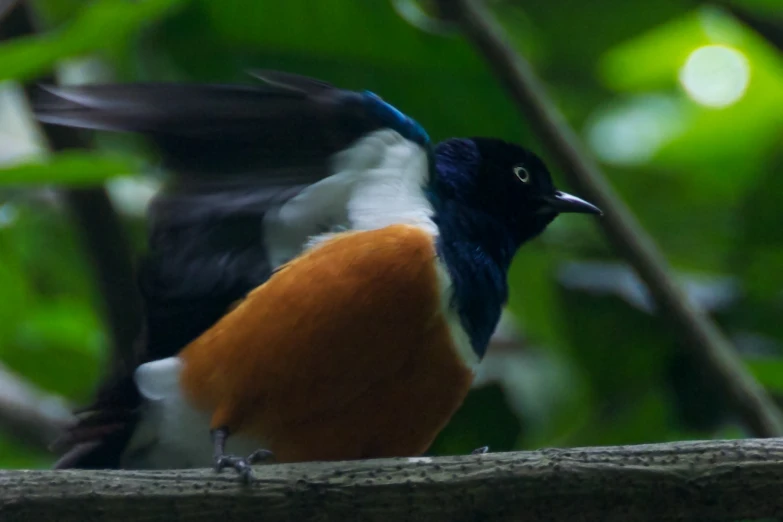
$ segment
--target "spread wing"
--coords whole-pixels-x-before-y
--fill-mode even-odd
[[[347,146],[359,136],[385,124],[368,109],[364,94],[335,88],[325,83],[299,76],[276,72],[262,72],[257,76],[266,82],[256,86],[171,83],[91,85],[72,87],[43,87],[35,107],[37,118],[44,123],[99,130],[143,133],[157,145],[165,166],[179,175],[222,179],[240,176],[286,184],[311,183],[324,174],[321,168],[325,159]]]
[[[89,129],[140,133],[150,139],[157,147],[163,165],[178,177],[155,201],[149,211],[149,250],[139,269],[139,283],[145,305],[145,337],[139,363],[171,356],[214,324],[232,305],[267,279],[284,258],[273,254],[268,235],[274,231],[276,241],[285,245],[287,258],[295,256],[313,232],[322,232],[320,219],[345,212],[347,200],[343,189],[323,191],[331,201],[318,215],[307,198],[296,207],[296,222],[276,221],[274,230],[264,224],[268,214],[334,174],[335,158],[368,133],[388,127],[420,149],[429,139],[418,124],[372,94],[342,90],[317,80],[284,73],[266,71],[255,74],[263,83],[249,86],[182,84],[130,84],[43,88],[35,105],[36,116],[44,123]],[[84,420],[72,435],[71,442],[104,437],[107,424],[102,414],[112,410],[110,425],[118,428],[132,424],[129,416],[140,400],[129,375],[115,376],[100,394],[92,410],[104,412]],[[384,155],[383,146],[372,151],[375,155]],[[326,220],[325,228],[342,224]]]
[[[262,71],[253,74],[264,82],[257,85],[144,84],[91,85],[74,87],[44,87],[35,107],[37,116],[43,123],[100,130],[142,133],[158,147],[163,165],[180,179],[155,201],[149,215],[149,254],[140,269],[140,284],[147,311],[147,358],[154,359],[170,356],[212,324],[229,306],[263,281],[282,260],[269,258],[269,245],[262,222],[270,208],[278,207],[305,189],[332,175],[333,157],[373,130],[389,127],[422,144],[428,141],[420,126],[372,94],[339,89],[318,80],[280,72]],[[323,232],[317,215],[287,257],[294,256],[312,231]],[[345,202],[342,194],[329,194],[336,206]]]

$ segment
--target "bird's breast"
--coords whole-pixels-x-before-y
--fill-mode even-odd
[[[468,339],[448,305],[449,278],[439,266],[432,235],[419,227],[398,225],[370,231],[338,234],[287,265],[181,353],[182,368],[180,386],[189,403],[211,416],[212,428],[222,427],[262,441],[276,454],[278,461],[323,460],[420,454],[426,448],[462,402],[472,380]]]

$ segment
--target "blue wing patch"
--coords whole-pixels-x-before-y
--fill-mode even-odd
[[[398,132],[405,138],[426,147],[430,141],[428,134],[420,124],[380,98],[379,96],[369,91],[364,91],[362,94],[365,103],[369,111],[383,123],[390,128]]]

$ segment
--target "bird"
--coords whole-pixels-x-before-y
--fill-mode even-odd
[[[163,168],[176,174],[148,210],[149,247],[138,268],[138,285],[146,313],[134,367],[119,371],[103,383],[93,404],[81,411],[78,423],[61,437],[58,448],[65,451],[55,468],[187,468],[212,464],[219,470],[228,466],[247,479],[252,464],[421,456],[464,400],[508,297],[507,273],[515,253],[563,213],[602,214],[595,205],[557,189],[544,162],[532,150],[495,137],[450,138],[435,144],[419,123],[371,91],[346,90],[313,78],[280,71],[253,71],[254,84],[146,83],[42,86],[34,110],[42,124],[143,135],[155,145]]]

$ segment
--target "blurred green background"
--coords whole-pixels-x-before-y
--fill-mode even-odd
[[[137,251],[144,250],[144,206],[165,179],[146,148],[126,137],[97,136],[95,152],[47,156],[20,90],[21,83],[54,71],[61,82],[168,80],[248,82],[246,69],[275,68],[315,76],[347,88],[373,90],[424,125],[433,137],[488,135],[514,140],[547,155],[478,55],[458,34],[428,18],[428,5],[410,0],[40,0],[32,3],[43,29],[39,35],[0,42],[0,290],[0,369],[37,387],[44,407],[59,408],[88,401],[110,358],[110,344],[95,281],[77,231],[56,189],[68,184],[105,183]],[[520,51],[529,57],[565,115],[603,165],[611,181],[659,243],[693,299],[708,310],[735,343],[748,367],[772,393],[783,393],[783,212],[783,54],[771,43],[721,6],[678,0],[509,0],[488,2]],[[633,443],[749,435],[726,408],[719,390],[705,377],[699,363],[683,355],[676,338],[659,319],[635,275],[611,249],[592,220],[562,218],[518,255],[510,276],[512,298],[472,394],[432,448],[434,454],[464,453],[487,444],[495,451],[541,447]],[[0,424],[0,467],[46,467],[54,460],[40,444]],[[731,4],[764,21],[783,20],[783,1],[755,0]]]

